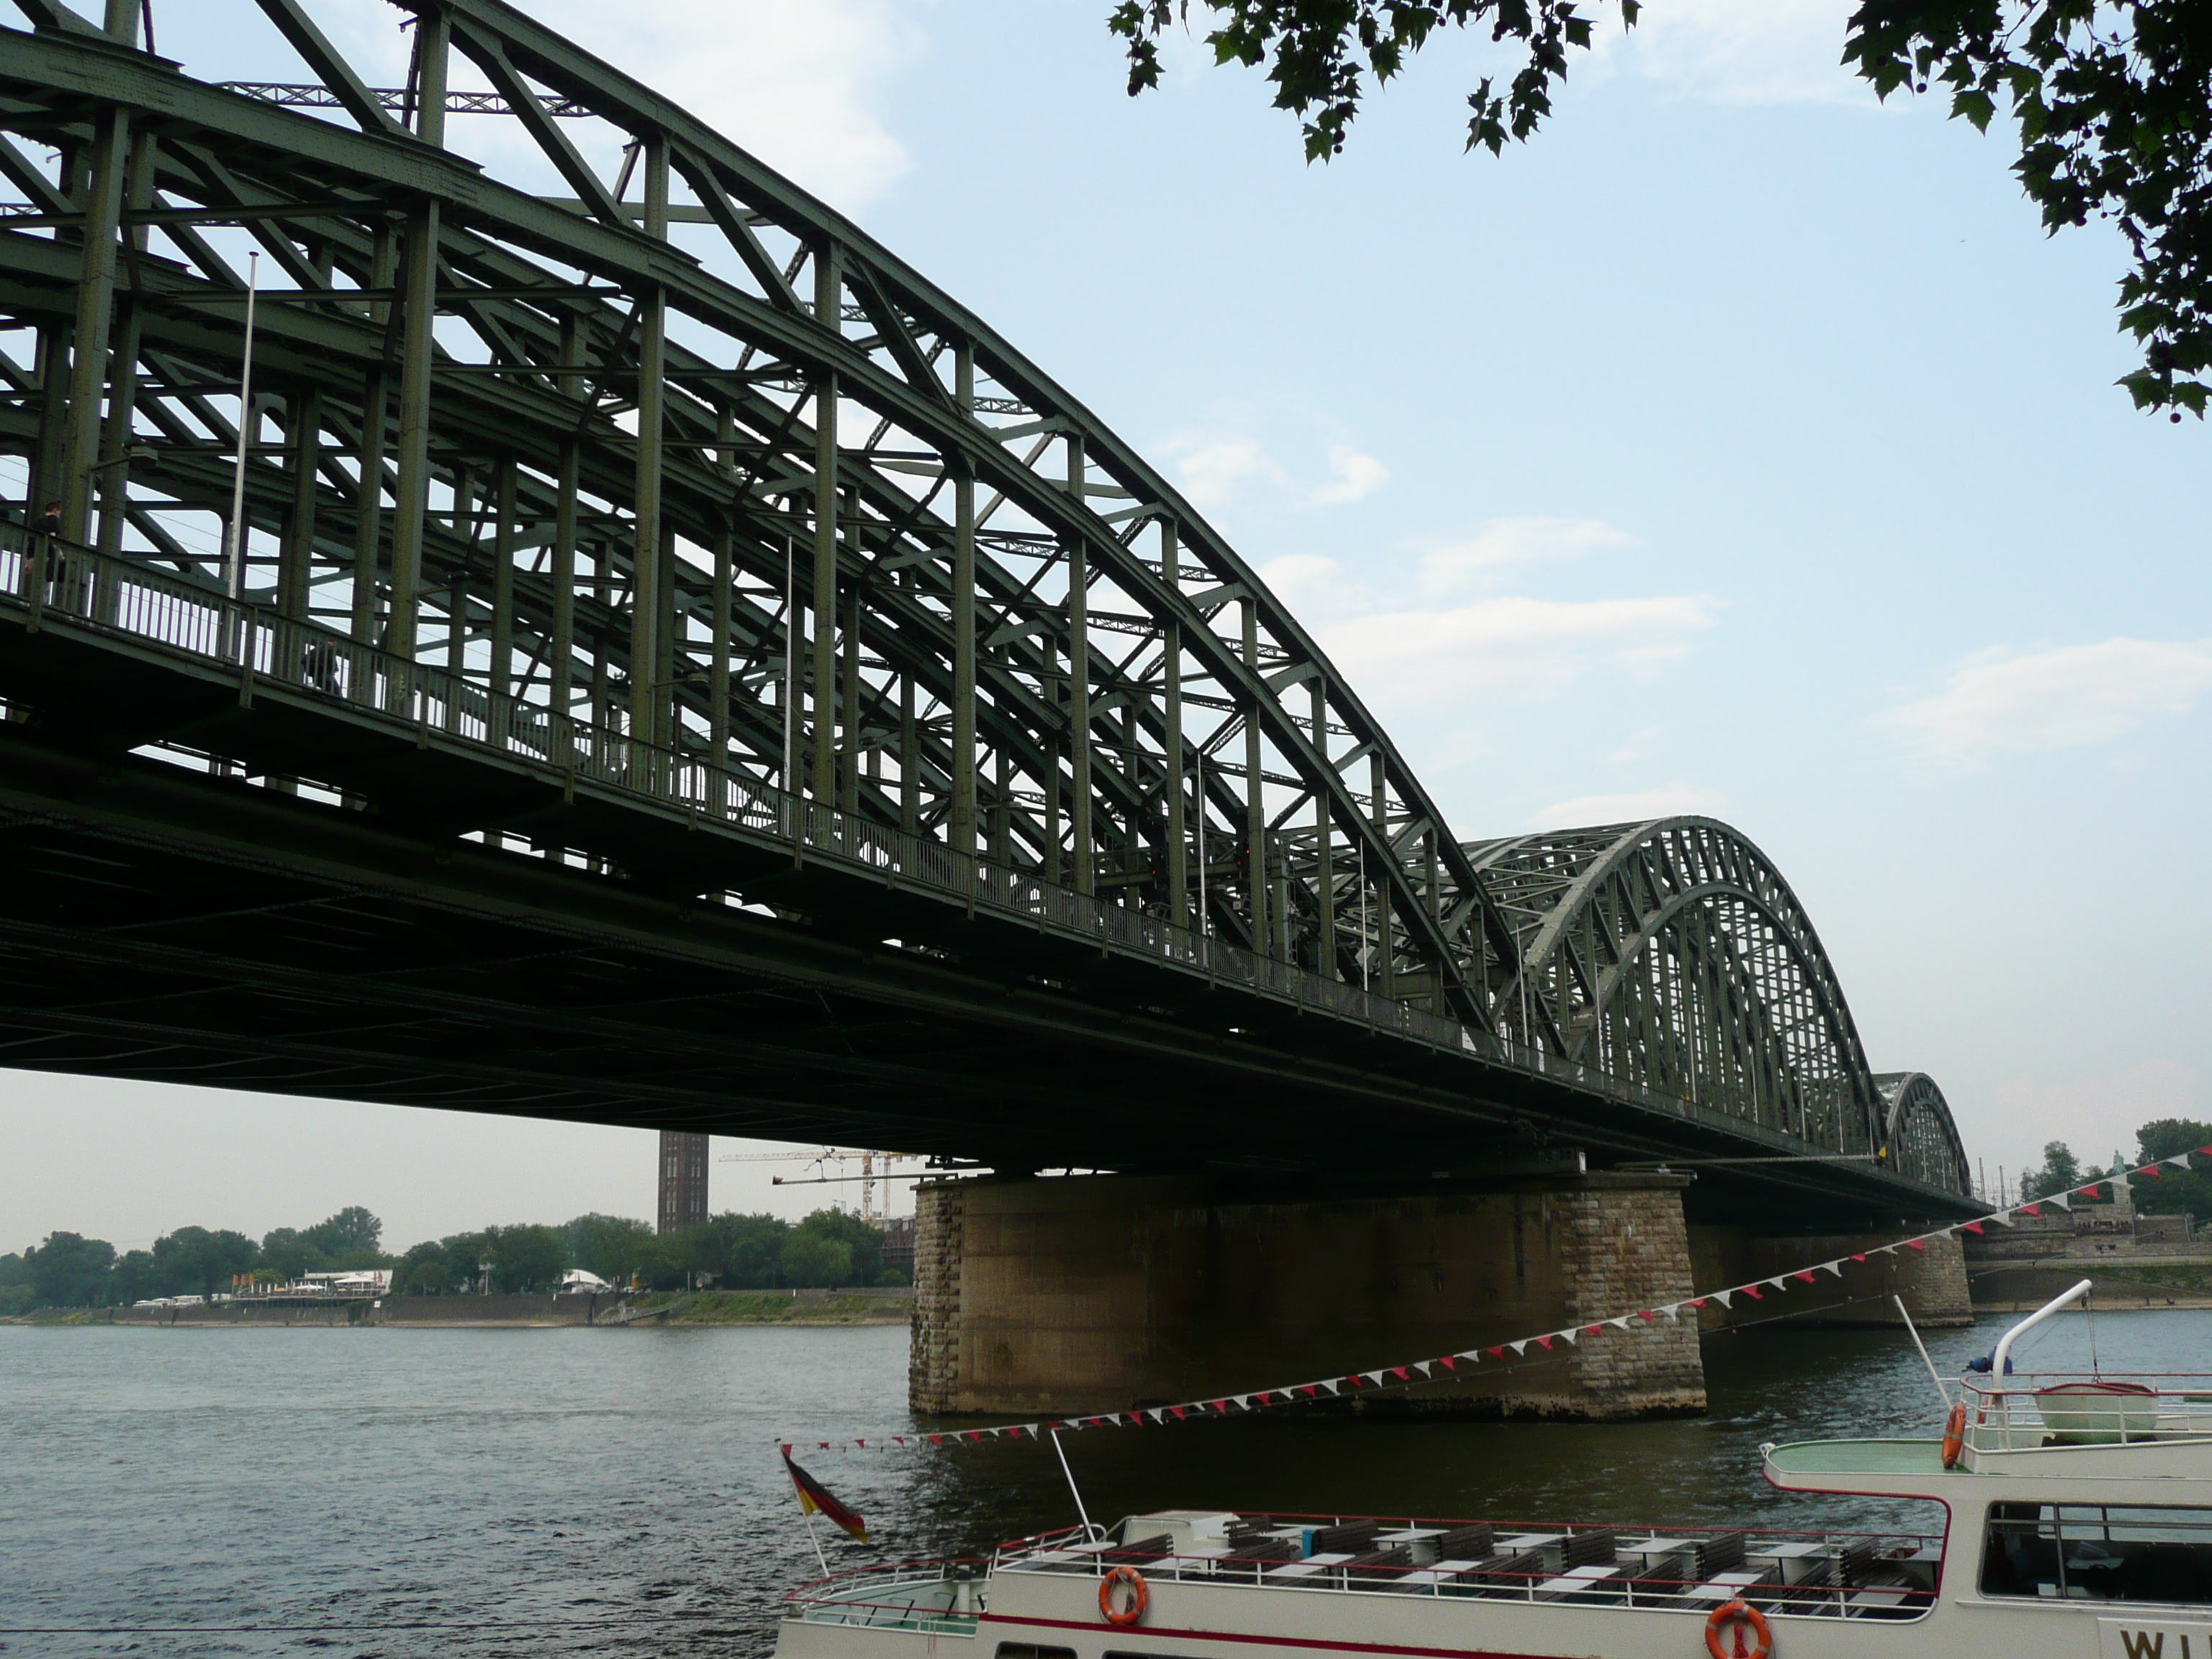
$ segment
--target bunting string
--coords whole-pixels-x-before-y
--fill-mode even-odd
[[[2212,1160],[2212,1145],[2113,1174],[2062,1193],[2011,1205],[1976,1218],[1782,1273],[1529,1336],[1346,1374],[1167,1405],[1054,1419],[930,1431],[907,1431],[836,1439],[780,1435],[775,1442],[787,1454],[795,1447],[823,1451],[951,1449],[1010,1438],[1036,1440],[1055,1431],[1135,1428],[1211,1419],[1447,1380],[1482,1369],[1491,1373],[1516,1368],[1535,1354],[1565,1358],[1585,1339],[1692,1316],[1711,1305],[1733,1310],[1739,1297],[1754,1303],[1820,1282],[1821,1274],[1840,1279],[1846,1264],[1858,1265],[1906,1249],[1923,1255],[1930,1242],[1959,1235],[1984,1235],[1990,1224],[2011,1226],[2016,1215],[2041,1219],[2049,1206],[2069,1212],[2078,1200],[2095,1200],[2101,1188],[2118,1193],[2131,1181],[2161,1179],[2166,1166],[2190,1172],[2191,1156]]]

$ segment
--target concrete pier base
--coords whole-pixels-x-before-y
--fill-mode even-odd
[[[925,1185],[918,1194],[911,1403],[921,1413],[1065,1415],[1220,1395],[1449,1353],[1692,1295],[1681,1176],[1590,1175],[1461,1193],[1266,1202],[1194,1176],[988,1179]],[[1705,1395],[1694,1323],[1661,1321],[1605,1332],[1436,1383],[1366,1396],[1364,1409],[1607,1419],[1702,1411]]]

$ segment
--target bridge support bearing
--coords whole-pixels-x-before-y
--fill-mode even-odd
[[[1973,1323],[1964,1252],[1956,1235],[1928,1240],[1924,1250],[1899,1249],[1893,1255],[1875,1253],[1925,1229],[1924,1224],[1890,1232],[1809,1236],[1760,1236],[1743,1227],[1697,1224],[1688,1229],[1696,1280],[1702,1285],[1732,1285],[1789,1276],[1833,1260],[1844,1263],[1840,1278],[1819,1271],[1810,1286],[1791,1279],[1785,1291],[1755,1302],[1739,1297],[1731,1310],[1711,1304],[1700,1314],[1705,1329],[1715,1329],[1767,1321],[1786,1314],[1792,1327],[1899,1328],[1903,1323],[1891,1295],[1901,1296],[1915,1323],[1925,1328],[1960,1327]]]
[[[1453,1352],[1637,1310],[1692,1293],[1680,1177],[1597,1176],[1382,1198],[1263,1199],[1200,1176],[994,1179],[923,1187],[919,1194],[910,1403],[920,1413],[1066,1415],[1219,1395]],[[1406,1389],[1347,1390],[1352,1408],[1374,1413],[1609,1419],[1702,1411],[1705,1400],[1694,1323],[1654,1320],[1466,1367],[1446,1380]]]

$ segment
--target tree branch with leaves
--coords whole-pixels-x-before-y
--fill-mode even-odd
[[[2112,221],[2131,248],[2132,267],[2119,283],[2119,325],[2142,348],[2142,365],[2121,379],[2139,409],[2205,416],[2212,353],[2212,0],[1866,0],[1847,22],[1843,57],[1881,96],[1948,88],[1952,114],[1985,131],[2002,104],[2018,123],[2021,154],[2013,169],[2050,233],[2096,218]],[[1553,88],[1568,75],[1570,49],[1590,47],[1595,20],[1569,0],[1118,0],[1107,25],[1127,42],[1131,95],[1158,86],[1160,37],[1199,11],[1217,62],[1264,69],[1276,106],[1299,118],[1308,160],[1322,161],[1340,152],[1365,92],[1389,82],[1441,27],[1482,30],[1517,59],[1503,93],[1487,76],[1471,95],[1466,147],[1502,155],[1507,138],[1524,143],[1553,112]],[[1639,0],[1619,0],[1623,26],[1637,23]]]

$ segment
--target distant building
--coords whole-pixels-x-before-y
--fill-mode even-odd
[[[708,1179],[709,1137],[703,1133],[662,1131],[659,1135],[658,1231],[663,1234],[705,1222],[708,1215]]]
[[[884,1237],[880,1258],[884,1267],[898,1270],[912,1279],[915,1249],[915,1217],[886,1218],[883,1223]]]

